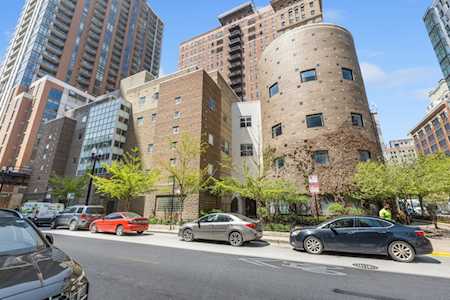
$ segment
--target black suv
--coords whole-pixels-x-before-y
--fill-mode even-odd
[[[53,236],[49,234],[43,235],[34,224],[17,212],[5,209],[0,209],[0,300],[46,299],[67,299],[86,300],[88,296],[89,284],[86,276],[81,266],[53,245]]]
[[[80,205],[78,206],[74,206],[68,207],[62,212],[57,215],[51,225],[51,229],[55,229],[59,227],[67,227],[71,230],[74,231],[78,229],[89,229],[91,222],[104,216],[104,206],[92,206]]]

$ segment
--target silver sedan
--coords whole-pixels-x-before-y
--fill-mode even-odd
[[[216,213],[204,216],[197,220],[185,224],[180,227],[178,235],[185,241],[189,242],[198,239],[224,241],[228,241],[233,246],[240,246],[244,243],[249,241],[258,240],[262,237],[262,226],[259,221],[254,220],[242,215],[231,213]]]

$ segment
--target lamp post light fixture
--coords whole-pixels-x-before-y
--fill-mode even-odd
[[[95,175],[95,169],[96,165],[99,160],[100,156],[102,155],[102,151],[99,151],[98,155],[97,153],[97,149],[94,147],[91,152],[91,159],[93,163],[90,175],[91,174],[89,181],[86,197],[85,201],[85,205],[89,205],[89,201],[91,193],[93,181],[93,177],[91,177]]]

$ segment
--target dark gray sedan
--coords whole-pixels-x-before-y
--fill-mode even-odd
[[[290,243],[296,249],[304,250],[312,254],[319,254],[325,251],[347,252],[367,254],[388,255],[393,259],[400,262],[410,262],[414,260],[416,255],[423,255],[432,253],[433,249],[431,243],[425,236],[424,232],[418,228],[405,226],[374,217],[361,217],[341,217],[321,224],[315,227],[309,227],[293,229],[290,235]]]
[[[227,241],[233,246],[240,246],[246,242],[260,239],[262,236],[262,226],[259,221],[251,219],[242,215],[231,213],[218,213],[214,214],[210,214],[192,222],[184,224],[179,230],[179,236],[185,241],[189,242],[197,239]]]

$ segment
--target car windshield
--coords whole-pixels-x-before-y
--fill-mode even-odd
[[[0,212],[0,256],[19,255],[39,250],[47,246],[46,244],[42,239],[38,233],[26,220],[20,219],[8,213]]]
[[[244,221],[249,222],[254,222],[256,221],[246,216],[240,214],[234,213],[232,215]]]
[[[86,214],[104,214],[104,210],[103,207],[87,207],[86,210]]]
[[[124,212],[123,215],[127,218],[141,218],[141,216],[140,215],[133,212]]]

